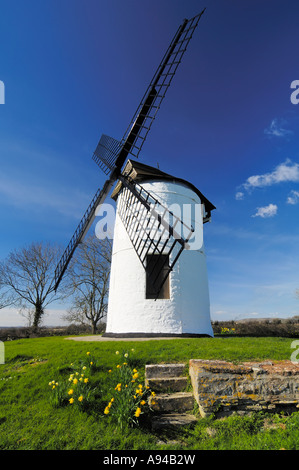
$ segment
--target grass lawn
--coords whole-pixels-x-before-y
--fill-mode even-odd
[[[145,419],[140,421],[140,427],[120,429],[109,415],[103,414],[107,403],[111,398],[111,380],[109,370],[113,369],[124,359],[123,354],[128,351],[134,366],[143,377],[145,364],[164,362],[184,362],[188,363],[189,359],[217,359],[238,362],[249,360],[279,360],[290,359],[292,339],[275,337],[258,338],[232,337],[199,338],[124,342],[120,341],[88,342],[67,340],[63,337],[27,339],[5,342],[5,364],[0,366],[0,450],[101,450],[214,449],[236,449],[240,450],[277,449],[298,449],[299,435],[299,412],[287,416],[275,414],[268,415],[260,413],[245,417],[234,416],[221,420],[212,418],[200,419],[194,428],[177,431],[171,435],[157,435],[151,431]],[[63,406],[55,407],[51,401],[52,390],[48,383],[53,380],[60,383],[66,382],[73,370],[71,364],[85,359],[88,351],[96,360],[94,369],[89,377],[89,383],[95,390],[95,394],[87,408],[81,410],[67,403]]]

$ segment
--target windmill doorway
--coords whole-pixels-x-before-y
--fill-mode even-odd
[[[169,255],[155,254],[147,255],[146,270],[146,299],[170,299],[170,282],[169,284],[170,275],[168,275],[169,271]],[[162,286],[161,290],[159,291],[161,284],[166,276],[166,279]]]

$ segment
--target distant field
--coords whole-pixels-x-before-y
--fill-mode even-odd
[[[245,319],[234,321],[212,321],[212,327],[215,335],[222,335],[224,330],[230,330],[234,335],[241,336],[266,337],[266,336],[275,337],[281,337],[294,338],[299,337],[299,315],[284,319],[275,318],[255,319]],[[33,334],[32,329],[28,327],[0,327],[0,340],[4,341],[8,340],[35,337],[61,336],[87,334],[91,334],[91,328],[87,325],[78,325],[72,324],[68,326],[46,327],[41,327],[38,332]],[[98,333],[103,333],[105,330],[105,324],[103,323],[98,325]]]
[[[0,366],[0,450],[30,449],[34,450],[47,449],[87,449],[91,450],[100,449],[244,449],[296,449],[299,441],[299,412],[289,416],[273,415],[267,418],[259,413],[250,417],[232,417],[225,420],[207,419],[200,419],[194,429],[182,430],[170,437],[166,435],[158,436],[151,432],[146,422],[138,428],[129,428],[125,433],[115,427],[109,416],[104,415],[104,410],[111,393],[109,388],[108,371],[118,364],[122,355],[128,351],[131,359],[142,376],[145,364],[164,362],[187,362],[191,359],[219,359],[237,362],[249,360],[281,360],[290,359],[292,338],[280,337],[236,337],[223,335],[215,338],[199,338],[146,341],[78,342],[65,339],[59,336],[25,339],[5,342],[5,364]],[[69,406],[53,407],[50,401],[49,382],[53,380],[59,382],[65,380],[72,370],[70,364],[75,363],[85,358],[88,351],[96,358],[96,366],[90,378],[91,385],[96,388],[96,395],[90,407],[83,412]]]

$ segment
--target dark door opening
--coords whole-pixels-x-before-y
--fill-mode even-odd
[[[169,275],[167,275],[169,271],[169,255],[152,254],[147,256],[146,271],[146,299],[170,299],[170,292]],[[166,275],[167,277],[160,291],[159,291],[161,284],[164,280]]]

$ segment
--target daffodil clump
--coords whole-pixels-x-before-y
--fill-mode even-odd
[[[128,425],[137,425],[139,421],[139,417],[147,412],[149,408],[148,403],[148,398],[151,393],[149,387],[145,387],[140,380],[140,375],[137,369],[128,364],[129,354],[125,353],[123,356],[123,360],[108,372],[111,383],[111,398],[104,410],[104,414],[112,416],[117,422],[120,427]],[[115,351],[118,356],[120,351]]]
[[[52,403],[55,407],[61,406],[65,398],[66,386],[63,382],[59,381],[60,382],[53,380],[49,382],[50,392],[50,399]]]
[[[231,328],[223,327],[221,329],[221,334],[225,335],[228,334],[235,334],[235,328]]]
[[[92,355],[90,351],[87,351],[85,357],[82,359],[77,363],[72,363],[71,366],[72,368],[76,370],[76,369],[85,368],[84,370],[88,371],[88,372],[92,373],[96,370],[97,364],[96,358]]]
[[[51,393],[51,399],[54,406],[61,406],[67,404],[77,406],[84,408],[89,403],[94,391],[91,386],[89,377],[90,367],[84,365],[80,367],[81,368],[70,375],[67,380],[58,382],[54,380],[49,382]],[[70,364],[73,369],[75,364]],[[91,354],[87,351],[87,357]],[[87,363],[92,362],[88,359]]]

